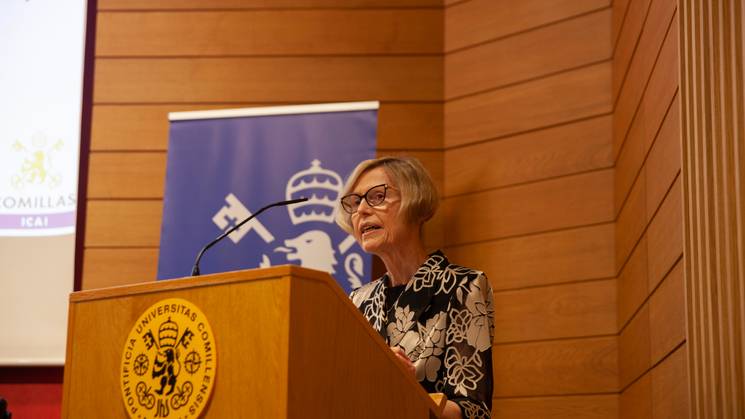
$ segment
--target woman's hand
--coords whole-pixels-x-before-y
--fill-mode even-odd
[[[395,354],[397,358],[412,375],[415,375],[415,367],[411,361],[405,353],[400,347],[391,347],[392,352]]]
[[[442,419],[462,419],[462,413],[459,405],[449,399],[446,404],[440,417]]]
[[[462,413],[460,407],[455,403],[449,400],[448,400],[443,410],[441,418],[444,419],[458,419],[462,418]],[[392,352],[396,355],[396,357],[412,375],[415,375],[415,367],[414,365],[405,353],[405,351],[399,347],[391,347]]]

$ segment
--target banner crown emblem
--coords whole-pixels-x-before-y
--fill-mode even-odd
[[[296,173],[289,180],[286,187],[286,200],[302,197],[309,197],[308,201],[288,207],[289,216],[293,225],[299,224],[311,221],[319,221],[329,223],[334,223],[336,208],[336,203],[339,198],[343,188],[342,179],[336,172],[322,168],[319,159],[313,159],[310,168]]]

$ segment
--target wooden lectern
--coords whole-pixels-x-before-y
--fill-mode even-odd
[[[295,266],[280,266],[271,268],[233,272],[71,293],[63,393],[62,418],[127,417],[120,384],[120,365],[127,336],[140,315],[154,303],[167,298],[184,298],[199,307],[211,323],[217,349],[217,365],[212,395],[202,417],[213,418],[425,418],[440,417],[445,400],[425,392],[411,374],[397,360],[385,343],[327,274]]]

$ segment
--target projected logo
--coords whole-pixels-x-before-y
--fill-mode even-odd
[[[63,149],[65,143],[61,140],[58,140],[51,145],[47,145],[47,139],[41,134],[37,134],[29,144],[25,144],[20,141],[16,141],[12,146],[14,151],[20,155],[20,167],[16,173],[11,177],[11,185],[17,190],[21,191],[31,186],[47,186],[50,190],[59,187],[61,182],[61,174],[59,170],[56,170],[53,164],[53,157]]]
[[[36,133],[28,141],[17,140],[10,144],[6,165],[0,169],[6,181],[0,184],[0,235],[11,236],[30,236],[64,234],[74,232],[76,201],[76,183],[74,179],[66,179],[62,174],[68,172],[77,173],[77,160],[70,157],[71,147],[67,147],[62,139],[51,141],[42,133]]]
[[[125,407],[131,418],[171,417],[182,418],[197,418],[207,404],[214,385],[217,357],[214,335],[206,317],[198,307],[185,299],[173,298],[160,301],[150,307],[139,317],[126,340],[120,368],[120,383]]]
[[[249,234],[256,234],[265,246],[259,250],[261,257],[259,267],[290,263],[327,272],[344,282],[345,288],[354,289],[361,286],[365,271],[364,260],[361,254],[351,248],[356,243],[352,235],[340,234],[340,229],[335,225],[336,203],[342,191],[343,183],[341,176],[332,170],[323,169],[320,159],[313,159],[309,168],[296,173],[288,180],[285,190],[285,196],[287,200],[308,197],[308,201],[287,207],[288,217],[285,223],[274,225],[265,225],[256,217],[228,236],[236,245]],[[213,223],[224,232],[252,214],[239,199],[231,193],[225,197],[226,204],[212,218]],[[279,234],[289,231],[287,224],[298,227],[292,231],[296,233],[282,240],[277,240],[273,231]]]

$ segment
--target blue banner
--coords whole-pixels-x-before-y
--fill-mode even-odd
[[[353,238],[334,223],[336,207],[345,180],[360,161],[375,157],[377,108],[369,110],[270,115],[171,121],[158,274],[158,280],[188,276],[196,256],[202,246],[266,205],[281,200],[308,197],[308,202],[270,209],[237,230],[207,252],[200,263],[202,274],[287,264],[294,264],[329,272],[347,293],[371,279],[371,257],[363,252]]]

